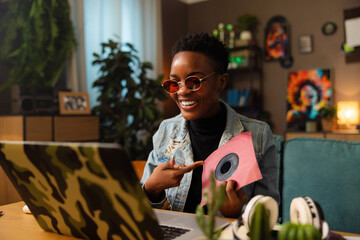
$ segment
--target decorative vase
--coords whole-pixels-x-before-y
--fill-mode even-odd
[[[321,121],[322,130],[325,132],[331,132],[333,128],[334,123],[334,119],[326,119],[322,118]]]
[[[306,121],[306,123],[305,128],[306,132],[316,132],[317,130],[317,125],[316,121]]]

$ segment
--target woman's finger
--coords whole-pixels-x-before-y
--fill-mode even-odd
[[[193,163],[183,167],[179,169],[184,174],[191,171],[196,168],[202,166],[204,163],[204,161],[197,161]]]

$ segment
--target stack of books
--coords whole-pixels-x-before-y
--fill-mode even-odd
[[[251,89],[247,88],[248,89],[232,89],[228,90],[227,95],[227,102],[230,106],[235,107],[242,107],[247,106],[247,105],[249,101],[249,97],[251,94]]]

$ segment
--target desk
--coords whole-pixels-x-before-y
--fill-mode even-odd
[[[49,232],[44,231],[38,224],[35,219],[31,214],[26,214],[21,210],[25,204],[24,202],[17,202],[12,204],[4,205],[0,206],[0,210],[4,211],[4,215],[0,217],[0,239],[13,240],[21,240],[25,239],[32,240],[47,240],[51,239],[58,240],[74,240],[79,238],[71,237]]]
[[[54,233],[47,232],[40,228],[35,219],[31,214],[26,214],[21,210],[25,204],[23,201],[14,203],[0,206],[0,210],[4,211],[4,215],[0,217],[0,239],[13,240],[21,240],[25,239],[32,240],[49,240],[47,239],[56,240],[75,240],[79,238],[75,238]],[[355,236],[360,237],[360,234],[352,234],[348,233],[336,232],[344,236]]]

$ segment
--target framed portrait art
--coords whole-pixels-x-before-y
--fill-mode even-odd
[[[305,131],[307,121],[315,121],[319,130],[321,125],[319,113],[319,109],[327,104],[332,102],[332,87],[333,82],[332,77],[332,70],[329,68],[320,68],[316,69],[312,69],[289,72],[288,76],[287,95],[287,105],[286,122],[288,131]]]
[[[275,16],[268,21],[265,32],[265,61],[275,61],[284,58],[288,55],[289,46],[288,29],[288,25],[285,18],[281,16]]]
[[[61,115],[82,114],[91,114],[91,111],[89,101],[88,93],[84,92],[60,92],[58,93],[59,103],[59,110]]]
[[[287,68],[291,67],[293,63],[293,60],[290,54],[289,29],[289,25],[285,17],[281,16],[274,16],[269,20],[265,29],[265,61],[279,61],[282,67]]]

